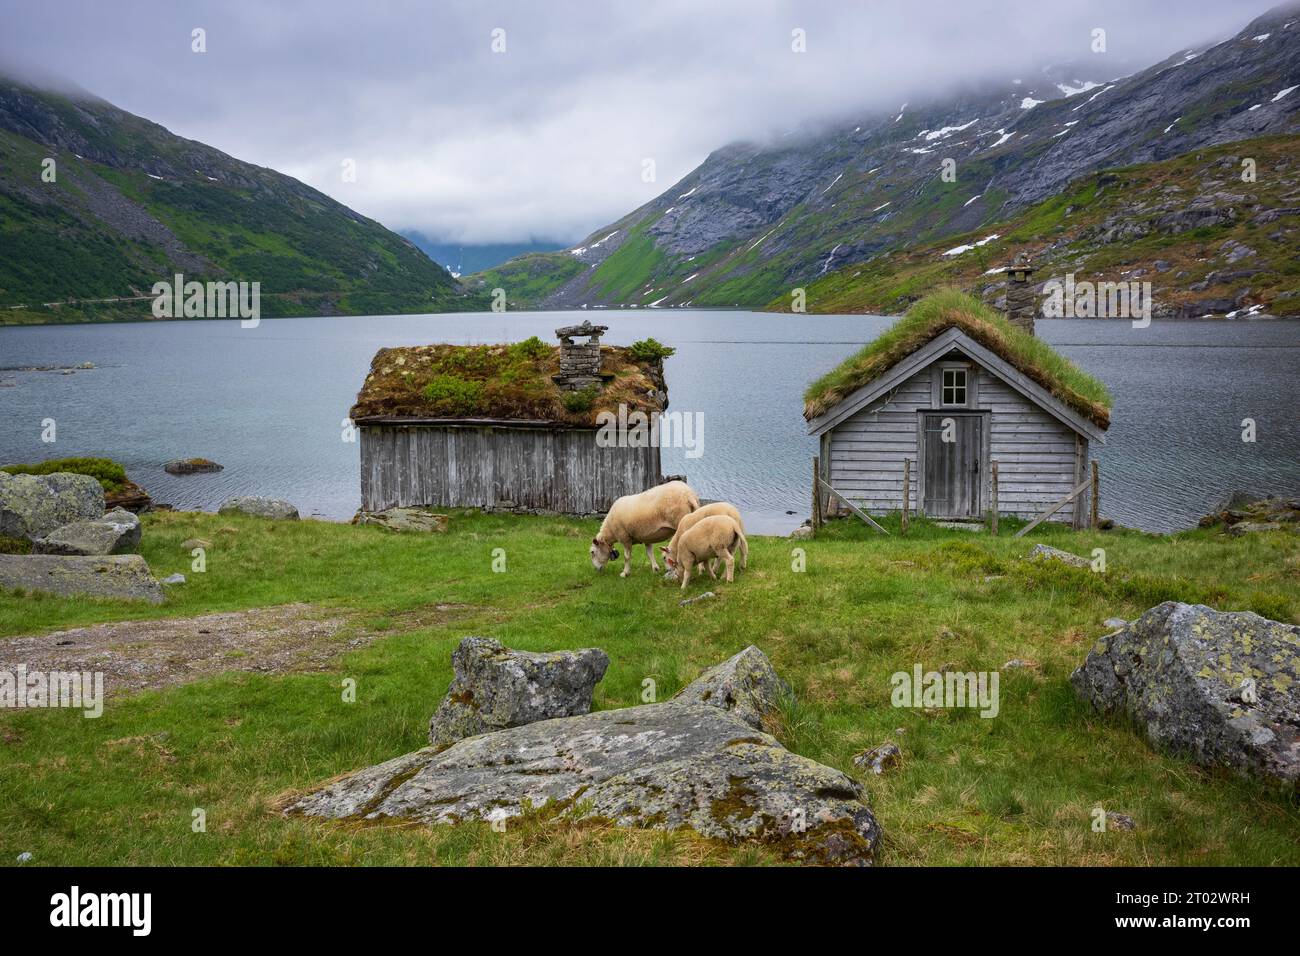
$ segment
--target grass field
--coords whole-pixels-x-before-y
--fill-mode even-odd
[[[1163,538],[1125,531],[1076,533],[1054,528],[1017,540],[914,525],[910,536],[870,537],[859,523],[836,522],[811,542],[753,537],[749,569],[732,584],[692,583],[690,594],[713,587],[719,598],[682,607],[677,586],[649,573],[639,552],[630,579],[594,572],[586,556],[595,521],[454,514],[448,535],[422,536],[311,521],[280,523],[195,513],[146,515],[143,552],[158,577],[180,570],[189,577],[158,609],[0,593],[0,643],[14,635],[130,617],[180,616],[306,601],[348,619],[339,641],[376,633],[374,642],[336,657],[326,672],[228,674],[164,690],[112,697],[97,721],[65,709],[0,713],[0,864],[31,851],[33,865],[182,864],[749,864],[779,861],[760,848],[722,846],[697,837],[527,817],[496,833],[485,823],[451,827],[361,826],[282,818],[274,808],[286,794],[423,746],[429,718],[451,679],[450,653],[462,636],[482,633],[524,650],[602,646],[613,661],[595,696],[600,710],[639,704],[643,678],[653,678],[662,701],[706,668],[754,642],[793,686],[797,700],[784,713],[784,744],[863,780],[886,837],[878,861],[885,865],[940,864],[1300,864],[1300,813],[1294,795],[1151,751],[1127,724],[1098,717],[1077,700],[1066,680],[1111,616],[1131,618],[1162,600],[1175,599],[1300,621],[1300,536],[1288,533],[1230,538],[1205,530]],[[1014,657],[1031,665],[1002,671],[1000,714],[985,720],[972,711],[896,709],[890,705],[890,674],[921,664],[926,669],[997,670]],[[1084,555],[1105,548],[1105,573],[1028,563],[1021,558],[1040,539]],[[852,755],[889,739],[902,747],[902,765],[877,777],[852,766]],[[1093,808],[1132,815],[1136,830],[1092,832]],[[193,573],[182,541],[195,536],[210,540],[206,573]],[[356,680],[356,702],[343,702],[343,679]],[[206,832],[192,832],[194,809],[206,813]],[[806,552],[806,570],[794,571],[797,546]]]

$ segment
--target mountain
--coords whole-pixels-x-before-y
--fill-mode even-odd
[[[1072,273],[1077,281],[1150,282],[1154,318],[1195,318],[1208,315],[1249,316],[1260,314],[1300,317],[1300,162],[1300,134],[1253,139],[1194,150],[1173,159],[1085,174],[1054,196],[1007,219],[936,242],[919,243],[816,278],[805,287],[806,307],[809,312],[890,314],[902,311],[923,292],[947,284],[969,289],[1000,309],[1006,281],[993,273],[1023,253],[1036,265],[1035,282],[1064,281]],[[1248,158],[1255,163],[1257,178],[1244,183],[1242,160]],[[774,310],[789,310],[790,298],[782,294],[767,305]]]
[[[263,316],[443,311],[484,305],[408,240],[291,177],[241,161],[89,95],[39,90],[0,76],[0,323],[150,318],[151,285],[180,272],[188,279],[261,282]],[[53,183],[41,178],[46,157],[55,160]]]
[[[476,244],[442,242],[436,241],[415,230],[402,230],[399,234],[407,238],[434,261],[444,266],[456,276],[482,271],[498,265],[510,259],[526,254],[554,251],[561,248],[560,243],[531,241],[527,242]]]
[[[536,307],[639,306],[761,306],[825,276],[896,250],[926,245],[1012,219],[1096,170],[1164,160],[1228,142],[1297,131],[1300,94],[1300,3],[1291,2],[1258,18],[1233,38],[1203,49],[1180,50],[1160,63],[1125,78],[1101,74],[1105,60],[986,87],[972,87],[817,131],[795,130],[773,143],[737,143],[719,149],[671,189],[567,251],[523,256],[470,278],[472,289],[504,288],[511,303]],[[940,177],[943,159],[955,160],[955,182]]]

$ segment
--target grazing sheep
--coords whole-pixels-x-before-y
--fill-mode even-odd
[[[726,568],[725,580],[730,583],[734,578],[734,549],[747,549],[745,537],[738,523],[728,515],[714,515],[700,520],[691,528],[681,535],[675,553],[665,555],[665,561],[671,568],[681,568],[681,588],[685,589],[695,564],[704,561],[711,577],[716,578],[711,559],[721,558]]]
[[[682,534],[704,518],[719,515],[724,515],[733,518],[744,535],[744,525],[739,512],[734,506],[726,502],[714,502],[701,507],[682,518],[668,546],[660,549],[667,565],[669,561],[669,556],[675,552]],[[747,540],[742,537],[741,544],[741,568],[747,568]],[[714,570],[715,562],[710,561],[710,571]]]
[[[659,570],[653,551],[653,544],[669,539],[674,533],[681,518],[700,507],[699,497],[685,482],[671,481],[635,495],[622,496],[614,502],[590,548],[590,555],[594,567],[600,571],[611,558],[616,559],[620,554],[614,544],[623,545],[624,568],[620,577],[630,575],[631,545],[644,544],[653,572]]]

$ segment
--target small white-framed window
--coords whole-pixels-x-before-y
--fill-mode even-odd
[[[964,406],[968,404],[968,372],[966,368],[948,367],[942,369],[941,390],[941,403],[945,406]]]

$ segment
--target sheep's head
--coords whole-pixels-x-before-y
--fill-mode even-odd
[[[592,542],[590,549],[590,555],[593,566],[598,571],[602,569],[608,561],[619,557],[618,549],[596,537]]]
[[[670,569],[675,569],[677,565],[676,561],[674,560],[670,546],[661,546],[661,555],[666,567]]]

